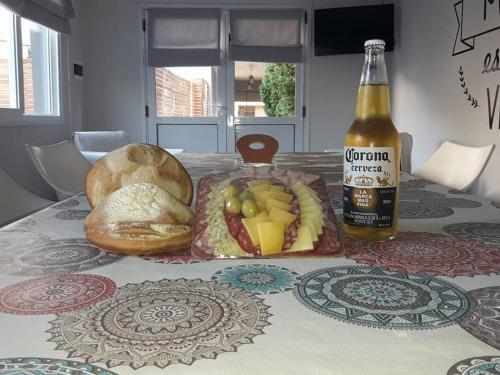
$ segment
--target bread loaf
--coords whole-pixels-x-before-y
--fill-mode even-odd
[[[177,159],[162,148],[153,145],[143,144],[131,144],[110,152],[96,162],[88,172],[85,183],[85,192],[91,208],[95,207],[110,194],[124,186],[132,184],[145,182],[157,185],[170,193],[188,205],[192,203],[193,187],[189,174]]]
[[[84,228],[88,241],[107,251],[128,254],[140,254],[180,250],[189,246],[191,241],[193,214],[190,208],[170,193],[157,185],[149,183],[138,183],[124,186],[112,193],[104,200],[100,202],[85,220]]]

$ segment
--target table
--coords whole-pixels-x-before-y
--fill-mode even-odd
[[[400,234],[393,242],[346,241],[344,257],[313,259],[226,260],[200,261],[187,256],[161,257],[128,257],[102,252],[86,242],[82,228],[83,220],[90,210],[85,197],[80,194],[6,227],[0,230],[0,375],[15,373],[14,369],[30,368],[40,374],[308,374],[498,374],[500,365],[500,206],[489,201],[403,174],[401,188]],[[337,217],[341,220],[342,156],[338,154],[285,154],[276,156],[277,165],[323,174]],[[232,168],[234,155],[183,155],[179,156],[196,182],[203,175]]]
[[[81,153],[90,164],[93,164],[99,159],[107,154],[107,152],[99,151],[81,151]],[[184,149],[164,149],[167,150],[171,155],[176,155],[184,152]]]

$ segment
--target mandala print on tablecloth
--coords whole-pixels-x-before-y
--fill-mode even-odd
[[[66,210],[56,213],[55,218],[63,220],[84,220],[90,212],[90,210],[78,210],[68,209],[70,210]]]
[[[337,185],[327,184],[327,190],[330,197],[330,201],[332,209],[342,209],[343,207],[343,185]]]
[[[500,202],[491,201],[491,205],[495,207],[496,208],[500,209]]]
[[[259,264],[253,265],[244,265],[226,268],[215,273],[211,279],[220,282],[226,282],[235,287],[241,288],[250,293],[263,294],[272,294],[279,293],[294,289],[295,284],[300,281],[300,277],[297,273],[286,268],[272,265]]]
[[[431,206],[439,207],[460,208],[476,208],[481,206],[481,203],[476,201],[460,198],[427,198],[422,200],[421,198],[420,203]]]
[[[185,253],[180,254],[174,253],[160,253],[148,255],[140,256],[144,260],[156,263],[171,264],[189,264],[200,263],[206,261],[206,260],[194,257],[189,253]]]
[[[27,232],[31,230],[37,225],[36,221],[30,218],[26,218],[24,219],[18,220],[18,221],[6,227],[2,228],[2,232]]]
[[[400,201],[399,214],[399,219],[421,219],[442,218],[450,216],[454,213],[453,209],[447,207],[443,207],[431,206],[425,205],[419,202],[405,201]]]
[[[342,321],[371,327],[397,329],[429,329],[442,327],[450,324],[465,314],[468,308],[468,301],[464,293],[452,284],[432,277],[421,275],[414,275],[401,272],[395,272],[361,266],[344,266],[327,268],[313,271],[302,276],[302,281],[294,292],[296,297],[307,307],[315,311]]]
[[[51,208],[56,209],[69,209],[77,206],[80,204],[78,200],[76,199],[67,199],[69,200],[63,201],[52,206],[51,207]]]
[[[433,183],[427,180],[423,179],[412,179],[408,181],[401,181],[400,184],[400,188],[401,190],[408,189],[422,189],[429,185],[433,184]]]
[[[480,357],[475,357],[466,359],[459,362],[455,364],[448,370],[447,375],[500,375],[500,356],[482,356]]]
[[[348,239],[344,241],[345,256],[358,262],[394,271],[399,271],[436,276],[445,276],[449,277],[483,275],[500,273],[500,252],[497,248],[476,242],[449,236],[419,232],[400,232],[394,240],[382,242],[378,241],[368,241]]]
[[[82,357],[87,362],[104,362],[109,367],[120,365],[128,365],[135,369],[148,365],[152,365],[162,368],[177,363],[189,365],[201,358],[215,358],[220,353],[237,350],[240,345],[252,343],[255,336],[264,334],[263,328],[269,324],[269,307],[263,303],[263,299],[246,293],[241,289],[232,287],[228,284],[211,281],[178,279],[174,280],[163,279],[159,281],[147,281],[137,284],[128,284],[117,289],[113,297],[100,302],[89,309],[59,314],[57,318],[51,322],[52,328],[48,331],[51,335],[50,341],[56,343],[57,349],[66,351],[69,357]]]
[[[90,364],[78,362],[70,360],[42,358],[22,357],[24,358],[10,358],[0,359],[0,375],[19,375],[23,374],[30,375],[55,375],[59,374],[78,375],[117,375],[116,373]]]
[[[489,287],[468,291],[466,294],[470,302],[470,308],[468,313],[459,321],[459,325],[464,329],[482,341],[495,348],[500,350],[500,285],[493,287]]]
[[[465,222],[463,223],[459,223],[448,225],[443,228],[444,231],[449,234],[466,238],[472,240],[487,243],[496,246],[500,246],[500,223],[472,222]]]
[[[77,274],[63,274],[27,280],[7,287],[0,290],[0,311],[13,314],[28,315],[50,314],[75,310],[85,308],[100,301],[105,298],[109,297],[115,291],[115,284],[111,279],[97,275]]]
[[[18,242],[14,250],[12,246],[5,248],[0,248],[0,273],[12,275],[31,276],[44,276],[52,274],[80,272],[97,268],[123,259],[124,255],[115,254],[102,251],[88,243],[86,239],[74,238],[52,240],[45,238],[43,240],[29,244]]]
[[[447,196],[445,195],[437,192],[426,190],[404,189],[402,188],[400,191],[400,200],[409,201],[417,201],[423,199],[433,199],[444,198]]]

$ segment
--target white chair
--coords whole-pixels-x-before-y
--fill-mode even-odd
[[[411,134],[404,132],[399,133],[401,144],[401,171],[408,173],[411,173],[411,157],[413,141],[413,138]]]
[[[424,165],[411,174],[461,191],[467,191],[474,182],[481,174],[487,163],[495,146],[491,145],[482,147],[473,147],[461,145],[446,141],[438,149]]]
[[[494,192],[495,193],[489,195],[488,198],[489,198],[494,202],[498,204],[500,204],[500,191],[498,191]]]
[[[76,147],[92,165],[95,161],[106,154],[106,153],[122,147],[130,143],[128,136],[124,131],[88,131],[84,132],[73,132],[72,139]]]
[[[0,227],[53,204],[53,202],[40,197],[32,193],[25,189],[9,176],[4,170],[0,168]]]
[[[57,144],[39,147],[26,144],[26,148],[38,171],[46,182],[55,190],[57,197],[59,201],[83,191],[85,177],[90,166],[89,162],[85,159],[72,142],[68,141],[64,141]]]

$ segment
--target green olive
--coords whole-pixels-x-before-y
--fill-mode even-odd
[[[241,202],[239,198],[234,196],[230,196],[226,201],[225,206],[227,210],[230,214],[236,215],[240,213],[242,207]]]
[[[226,200],[231,197],[236,197],[239,193],[237,187],[231,184],[228,184],[222,191],[222,193],[224,197]]]
[[[240,192],[239,197],[241,201],[243,201],[249,199],[253,199],[253,194],[247,189],[246,189],[241,193]]]
[[[249,199],[245,199],[242,203],[242,212],[245,217],[250,218],[255,217],[259,212],[259,211],[258,207],[254,201]]]

